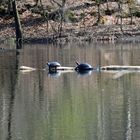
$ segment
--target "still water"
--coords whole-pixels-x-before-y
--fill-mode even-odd
[[[81,75],[75,72],[65,73],[58,73],[58,75],[49,75],[47,70],[42,72],[42,70],[48,61],[56,60],[64,66],[75,66],[75,61],[90,63],[94,67],[106,65],[140,65],[140,44],[104,44],[72,43],[74,44],[62,45],[24,45],[23,49],[19,51],[18,56],[15,51],[1,51],[0,54],[0,140],[133,140],[140,140],[140,73],[127,73],[116,77],[117,73],[93,72],[89,74]],[[37,71],[23,73],[18,70],[18,68],[23,65],[37,68]]]

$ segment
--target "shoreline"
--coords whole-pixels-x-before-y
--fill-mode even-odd
[[[83,28],[77,30],[72,29],[67,31],[68,30],[61,32],[61,35],[57,34],[52,34],[48,35],[44,33],[43,32],[43,36],[41,35],[39,36],[36,34],[29,36],[27,32],[25,37],[24,35],[23,38],[23,44],[35,44],[39,43],[43,44],[58,43],[79,42],[77,41],[84,42],[82,41],[89,42],[96,42],[94,43],[101,42],[106,42],[110,43],[121,42],[140,42],[140,26],[132,25],[123,25],[123,32],[121,31],[120,26],[121,25],[107,25],[109,26],[103,25],[99,25],[101,26],[95,26]],[[0,41],[0,43],[4,43],[6,40],[10,39],[14,41],[15,39],[14,35],[6,37],[5,36],[1,36]]]

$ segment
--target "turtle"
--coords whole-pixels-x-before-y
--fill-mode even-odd
[[[76,71],[82,71],[93,70],[93,68],[90,64],[86,63],[79,63],[76,61],[77,66],[75,68]]]
[[[47,64],[49,68],[49,71],[57,71],[57,67],[61,67],[61,64],[55,61],[51,61],[53,62],[48,62]]]

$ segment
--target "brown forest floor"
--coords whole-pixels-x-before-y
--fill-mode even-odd
[[[130,18],[123,18],[123,26],[122,31],[119,24],[116,24],[118,19],[117,17],[117,13],[112,14],[111,16],[103,15],[102,18],[102,23],[97,26],[95,26],[96,21],[97,17],[93,15],[97,10],[98,9],[94,6],[90,6],[84,7],[85,5],[89,5],[94,4],[93,2],[85,0],[78,0],[72,1],[68,0],[66,4],[65,8],[72,7],[76,7],[81,6],[81,9],[76,9],[72,10],[72,14],[74,15],[74,18],[78,19],[77,22],[72,22],[67,18],[65,22],[63,22],[62,34],[65,38],[67,41],[72,39],[77,40],[89,40],[93,39],[98,40],[111,40],[122,39],[122,37],[136,38],[140,41],[140,18],[133,17],[133,25],[130,25]],[[46,20],[39,14],[33,13],[31,11],[24,7],[25,2],[21,3],[22,2],[18,3],[18,9],[25,9],[20,14],[20,19],[22,24],[23,34],[24,38],[28,39],[33,38],[46,38],[53,35],[57,36],[60,25],[60,21],[57,21],[49,20],[48,25]],[[14,19],[12,18],[0,18],[0,38],[4,38],[15,37]],[[47,1],[43,1],[43,5],[46,5],[43,7],[50,7],[51,4],[52,11],[54,9],[58,9],[58,6],[54,4],[52,7],[52,4]],[[109,8],[112,9],[117,9],[117,5],[114,1],[109,3]],[[26,0],[26,4],[34,5],[32,4],[34,4],[32,0]],[[106,4],[102,4],[101,7],[102,9],[106,9]],[[47,29],[48,26],[48,31]]]

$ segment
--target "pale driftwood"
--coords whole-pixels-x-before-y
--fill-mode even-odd
[[[57,67],[57,71],[58,70],[64,71],[75,70],[75,67],[65,67],[61,66],[63,67]]]
[[[34,70],[21,70],[20,69],[21,73],[25,74],[33,71]]]
[[[20,66],[19,70],[23,72],[29,72],[37,70],[48,70],[46,68],[44,69],[37,69],[32,67],[24,66]],[[63,67],[57,67],[57,69],[55,70],[60,71],[71,72],[75,70],[75,67],[65,67],[61,66]]]
[[[19,70],[24,71],[33,71],[37,69],[35,68],[34,68],[26,66],[20,66]]]

